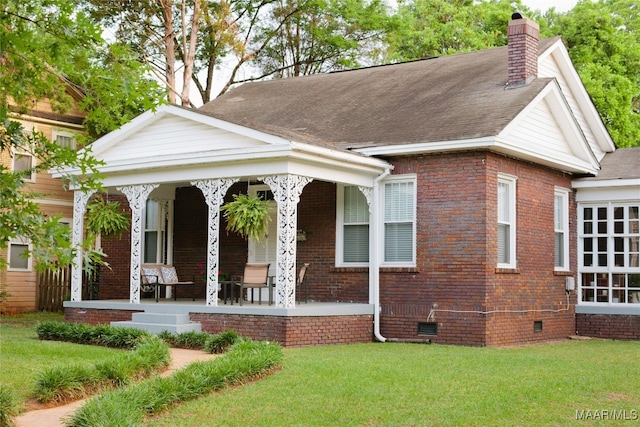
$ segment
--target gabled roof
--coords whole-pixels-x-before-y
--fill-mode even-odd
[[[339,148],[355,150],[370,155],[391,155],[449,149],[488,148],[504,152],[532,150],[521,157],[531,160],[542,156],[541,163],[572,172],[597,173],[598,163],[554,77],[538,78],[526,85],[514,88],[507,88],[507,46],[497,48],[411,62],[309,76],[244,84],[201,107],[198,111],[232,123],[312,144],[319,142]],[[560,146],[539,157],[532,148],[516,141],[505,141],[504,133],[523,112],[541,117],[545,114],[530,109],[532,102],[547,110]],[[543,53],[558,42],[559,38],[540,40],[539,52]],[[555,97],[550,106],[547,97]],[[544,92],[545,100],[539,99]]]

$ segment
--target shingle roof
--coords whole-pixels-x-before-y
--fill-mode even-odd
[[[497,135],[552,79],[540,78],[523,87],[504,90],[507,74],[507,46],[491,49],[411,62],[316,75],[243,84],[201,107],[199,111],[227,121],[301,142],[330,145],[340,148],[360,148],[373,146],[457,140]],[[554,38],[541,40],[539,52],[543,51],[558,40]]]
[[[586,180],[593,181],[623,179],[640,179],[640,147],[618,149],[611,153],[607,153],[601,162],[601,172],[595,177],[586,178]]]

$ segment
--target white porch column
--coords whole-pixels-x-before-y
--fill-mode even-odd
[[[130,280],[130,303],[135,304],[140,304],[140,282],[141,278],[140,271],[141,266],[142,238],[142,214],[148,195],[160,184],[145,184],[120,187],[116,188],[126,195],[132,212],[131,233],[131,257]]]
[[[86,192],[75,189],[74,194],[73,221],[72,238],[72,246],[76,250],[72,264],[71,279],[71,301],[82,301],[82,282],[83,260],[84,256],[82,246],[84,226],[84,216],[89,199],[96,192],[93,190]]]
[[[276,307],[287,308],[295,308],[296,262],[297,207],[300,195],[305,185],[312,181],[312,178],[295,175],[277,175],[258,178],[268,184],[272,191],[277,204],[277,226],[278,230],[276,256],[277,261],[276,272],[276,289],[275,303]]]
[[[194,181],[190,183],[201,190],[208,206],[208,224],[207,265],[206,306],[218,306],[218,295],[219,240],[220,216],[220,206],[223,202],[224,196],[232,184],[238,181],[238,179],[217,179],[213,180]]]
[[[378,251],[377,240],[373,232],[375,227],[377,226],[377,216],[374,211],[373,202],[373,188],[369,187],[359,186],[359,189],[366,199],[370,216],[369,217],[369,243],[370,241],[369,262],[370,277],[371,279],[371,273],[374,268],[377,268],[376,257],[372,257],[372,251]],[[369,302],[373,303],[375,296],[374,292],[375,287],[371,285],[371,280],[370,280],[369,293]]]

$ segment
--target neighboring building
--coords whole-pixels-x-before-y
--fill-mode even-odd
[[[8,269],[0,271],[0,282],[3,288],[8,294],[3,310],[11,312],[26,312],[38,310],[37,274],[33,268],[33,259],[20,256],[24,251],[30,248],[30,241],[18,238],[8,242],[8,249],[0,251],[0,255],[8,261]],[[21,123],[25,132],[42,132],[45,137],[62,145],[75,147],[76,137],[83,130],[82,125],[85,114],[74,108],[64,114],[55,113],[48,99],[35,101],[30,111],[23,114],[13,113],[11,119]],[[73,216],[73,192],[64,190],[61,180],[53,177],[48,173],[36,173],[27,180],[27,189],[45,196],[37,201],[44,215],[60,215],[62,220],[71,224]],[[2,151],[2,165],[12,170],[25,170],[31,168],[37,160],[27,152],[18,149],[11,152]],[[67,92],[76,102],[81,99],[82,93],[68,83]]]
[[[68,320],[98,322],[129,319],[134,311],[183,310],[209,333],[231,328],[252,338],[277,340],[291,346],[343,342],[399,340],[487,346],[518,344],[556,339],[576,333],[576,295],[586,295],[577,273],[584,270],[575,242],[586,242],[579,225],[574,180],[600,175],[607,154],[616,149],[577,74],[560,38],[539,40],[538,24],[516,15],[509,25],[509,46],[406,63],[242,85],[197,110],[168,106],[142,115],[93,144],[93,154],[104,162],[105,186],[111,197],[130,203],[133,221],[131,238],[103,242],[112,268],[101,275],[100,302],[83,302],[78,271],[72,284],[72,301],[64,305]],[[275,280],[275,308],[227,306],[218,301],[218,271],[240,274],[245,261],[271,261]],[[205,265],[205,279],[199,279],[198,297],[205,302],[171,308],[141,301],[140,268],[143,262],[174,263],[180,276],[200,276],[200,265]],[[272,228],[264,245],[224,233],[218,207],[237,193],[262,193],[274,205]],[[296,304],[295,274],[306,261],[310,303]],[[640,204],[632,184],[624,199],[629,207],[628,247],[633,253],[633,206]],[[626,321],[637,322],[639,306],[629,300]],[[91,194],[76,193],[76,207],[81,213]],[[640,268],[629,265],[628,273],[637,274]]]

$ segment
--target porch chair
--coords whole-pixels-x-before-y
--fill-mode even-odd
[[[159,302],[160,288],[161,286],[170,287],[171,285],[175,301],[177,301],[177,288],[181,286],[186,286],[191,288],[191,292],[192,300],[195,301],[195,281],[179,281],[175,267],[170,265],[158,264],[147,264],[142,265],[141,278],[142,279],[141,288],[141,292],[148,292],[154,289],[156,302]]]
[[[253,304],[253,289],[269,288],[268,272],[270,264],[268,263],[248,263],[245,265],[244,274],[240,278],[239,283],[234,284],[240,286],[240,305],[243,305],[243,295],[244,289],[251,289],[251,301]],[[262,292],[259,292],[259,305],[261,305],[261,296]],[[269,289],[270,293],[271,289]]]
[[[308,288],[307,284],[304,280],[307,268],[309,267],[310,263],[304,263],[299,272],[297,279],[296,285],[297,289],[301,291],[304,287],[304,297],[305,303],[308,303]],[[301,292],[296,291],[296,295],[298,296],[298,301],[300,301]]]

